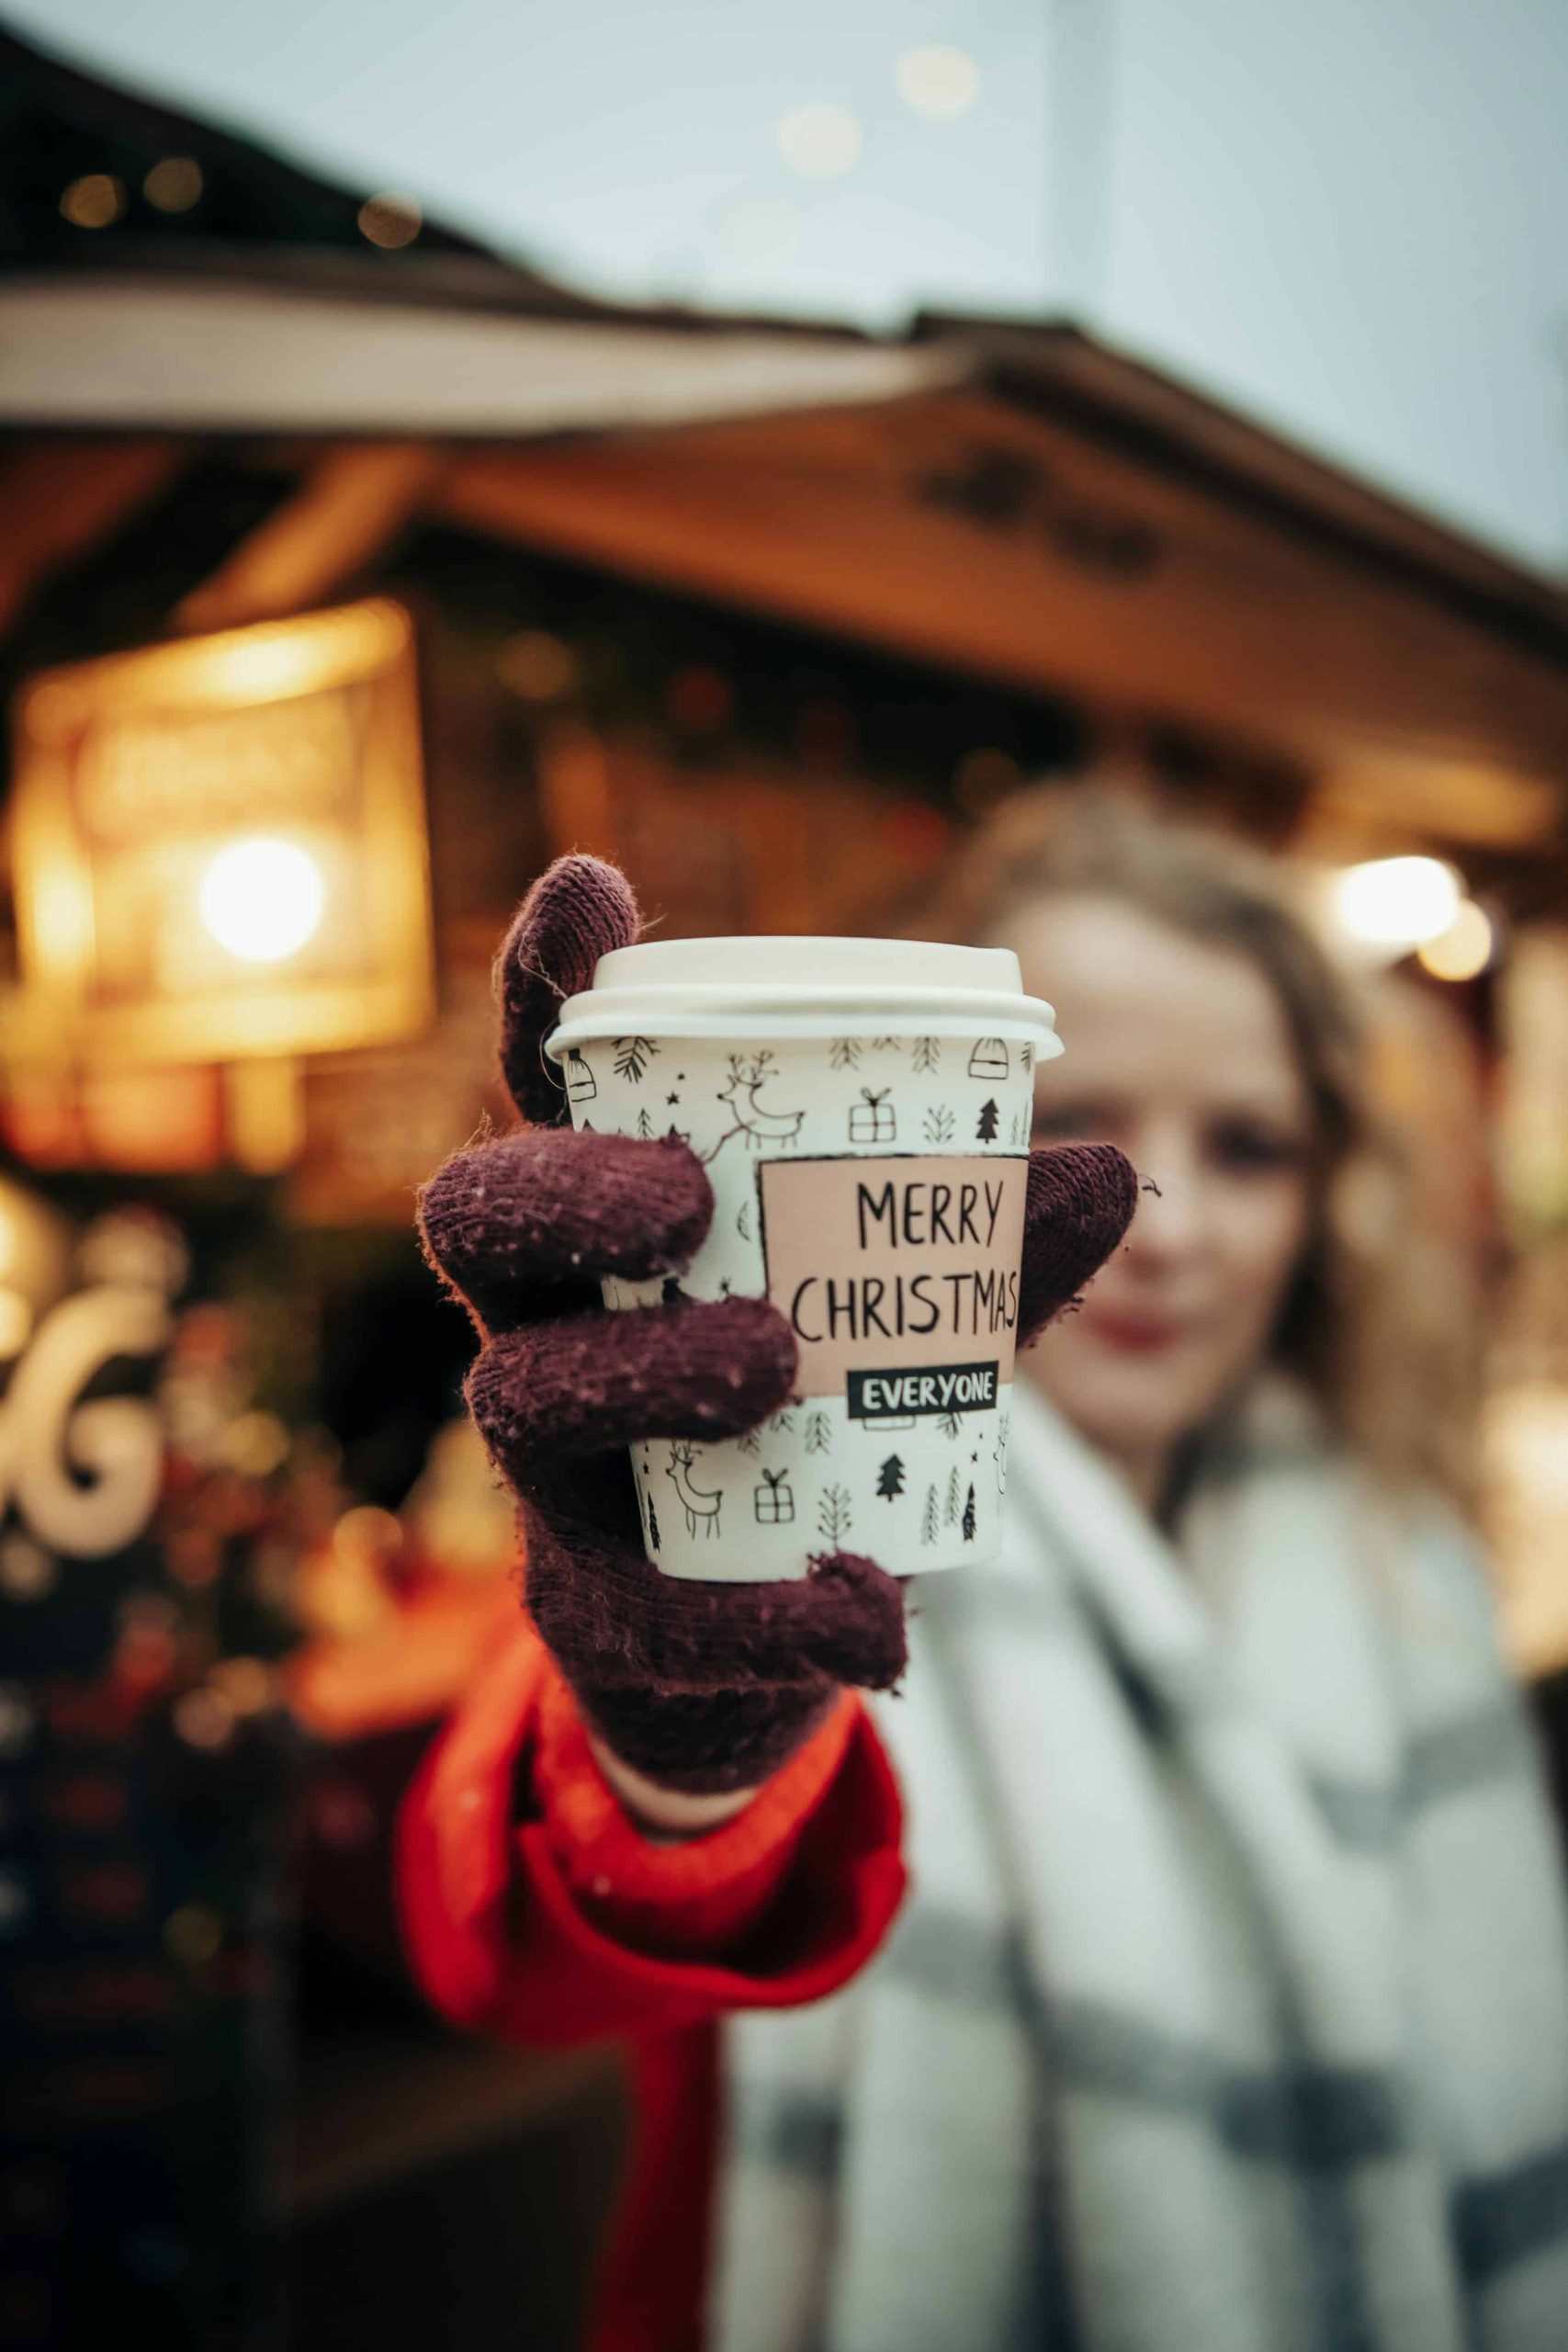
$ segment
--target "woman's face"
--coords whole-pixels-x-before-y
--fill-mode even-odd
[[[1080,1310],[1058,1317],[1027,1363],[1032,1375],[1087,1438],[1156,1484],[1174,1447],[1262,1360],[1306,1238],[1311,1211],[1312,1113],[1278,1000],[1263,974],[1243,955],[1195,940],[1113,899],[1061,897],[1042,901],[1010,927],[1028,989],[1054,1003],[1066,1053],[1042,1069],[1036,1092],[1036,1143],[1083,1137],[1111,1139],[1128,1154],[1145,1184],[1126,1242],[1088,1286]]]

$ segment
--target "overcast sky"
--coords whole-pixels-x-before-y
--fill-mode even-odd
[[[1543,566],[1568,566],[1568,0],[0,0],[16,28],[194,111],[230,121],[354,184],[411,191],[432,211],[597,290],[893,322],[922,304],[1037,315],[1066,311],[1395,490]],[[979,70],[974,102],[947,117],[913,112],[897,82],[899,57],[932,42],[961,50]],[[804,177],[780,148],[780,122],[795,108],[841,109],[793,125],[796,160],[852,164],[833,176]]]

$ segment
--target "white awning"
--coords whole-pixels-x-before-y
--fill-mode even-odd
[[[882,401],[953,380],[966,371],[955,345],[892,346],[846,337],[709,322],[694,328],[355,298],[286,284],[141,275],[64,273],[0,281],[0,424],[45,429],[160,430],[513,436],[569,430],[676,424],[730,415]]]

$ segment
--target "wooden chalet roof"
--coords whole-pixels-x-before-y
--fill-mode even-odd
[[[390,532],[415,513],[1027,688],[1080,696],[1106,719],[1197,729],[1309,773],[1317,820],[1367,843],[1428,842],[1470,852],[1470,868],[1563,879],[1568,807],[1568,611],[1559,586],[1071,324],[924,316],[903,336],[877,338],[836,325],[605,305],[450,239],[397,256],[351,249],[334,232],[280,243],[120,240],[0,252],[0,628],[44,574],[151,499],[197,446],[285,436],[300,487],[179,616],[189,628],[298,607],[350,588]]]

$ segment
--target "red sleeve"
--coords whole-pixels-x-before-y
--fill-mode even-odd
[[[902,1900],[901,1807],[891,1769],[861,1703],[848,1694],[818,1733],[736,1818],[701,1838],[663,1846],[639,1834],[598,1771],[570,1698],[526,1621],[478,1681],[426,1757],[402,1806],[398,1833],[399,1894],[405,1944],[427,1996],[457,2023],[509,2038],[545,2041],[671,2031],[728,2010],[802,2004],[836,1990],[872,1956]]]

